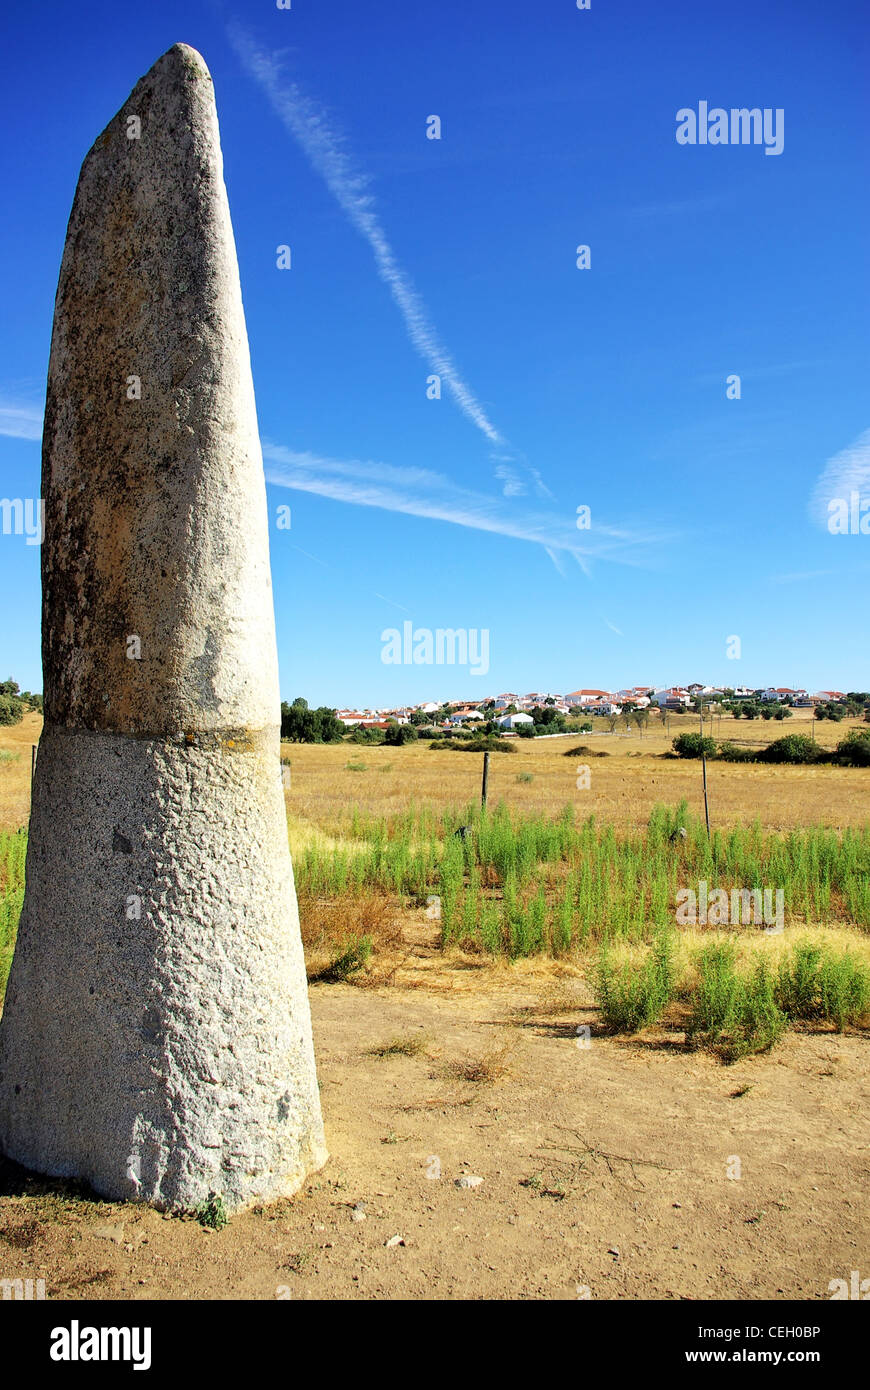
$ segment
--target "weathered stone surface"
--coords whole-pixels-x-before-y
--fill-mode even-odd
[[[0,1149],[16,1161],[47,1174],[84,1178],[102,1194],[184,1209],[218,1192],[230,1209],[291,1192],[326,1158],[278,755],[280,713],[264,480],[235,249],[225,190],[211,77],[197,52],[177,44],[144,77],[85,159],[71,215],[55,309],[43,450],[43,648],[46,716],[34,785],[25,903],[0,1031]],[[128,139],[129,116],[141,120],[140,139]],[[141,396],[127,397],[132,376],[141,382]]]

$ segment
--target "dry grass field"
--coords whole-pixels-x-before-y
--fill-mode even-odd
[[[495,805],[501,798],[518,811],[552,815],[571,803],[581,818],[591,814],[619,829],[643,827],[655,803],[674,805],[684,798],[697,814],[704,815],[700,762],[666,758],[676,734],[698,730],[697,718],[673,716],[667,735],[652,721],[646,735],[609,733],[605,720],[595,720],[595,733],[511,741],[517,753],[491,757],[489,799]],[[312,825],[331,833],[341,827],[354,805],[380,816],[402,811],[412,802],[443,808],[479,798],[482,755],[432,749],[423,742],[402,748],[284,744],[281,755],[291,763],[291,785],[286,798],[294,848]],[[724,828],[759,817],[764,829],[783,830],[814,823],[836,828],[870,822],[870,781],[863,769],[714,763],[707,766],[711,824]],[[714,722],[715,738],[762,746],[788,733],[810,733],[809,711],[797,711],[791,721],[745,721],[726,717]],[[832,749],[858,721],[817,722],[815,733],[819,745]],[[590,767],[589,789],[577,790],[578,765]],[[565,756],[580,743],[599,756]],[[347,763],[365,764],[365,772],[348,770]],[[533,781],[517,780],[525,772]]]
[[[654,716],[645,735],[609,733],[605,720],[594,719],[595,733],[511,741],[516,753],[491,758],[489,797],[493,804],[502,799],[518,811],[552,815],[572,803],[581,817],[591,814],[619,828],[641,828],[656,803],[675,804],[685,798],[694,812],[703,814],[700,764],[666,757],[676,734],[698,729],[696,718],[672,715],[666,734]],[[286,797],[293,849],[302,848],[313,829],[338,833],[354,807],[387,816],[416,803],[437,807],[460,806],[479,797],[482,755],[437,750],[423,742],[401,748],[336,745],[282,744],[282,756],[290,765],[290,785]],[[759,817],[764,829],[781,830],[814,823],[836,828],[870,822],[870,781],[863,769],[714,763],[707,770],[712,825],[724,828]],[[31,746],[38,741],[42,720],[38,714],[28,714],[20,725],[0,729],[0,828],[15,829],[28,821]],[[760,747],[787,733],[810,733],[809,711],[797,710],[788,722],[715,719],[714,737]],[[821,746],[832,749],[858,721],[817,722],[814,735]],[[584,762],[590,769],[590,788],[577,790],[578,766]],[[587,746],[595,756],[565,756],[577,743]],[[365,771],[349,771],[347,764],[365,764]]]

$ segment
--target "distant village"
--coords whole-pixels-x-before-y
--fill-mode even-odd
[[[848,695],[840,691],[822,691],[810,693],[804,689],[782,688],[721,687],[694,683],[683,687],[656,688],[649,686],[639,686],[612,691],[597,689],[579,689],[564,695],[540,692],[521,694],[507,692],[475,701],[459,699],[442,702],[431,701],[407,706],[359,710],[335,709],[335,716],[348,728],[386,728],[391,724],[422,724],[445,729],[490,722],[508,733],[535,722],[532,710],[547,710],[564,717],[625,715],[633,711],[654,710],[663,715],[696,710],[701,704],[727,702],[730,706],[742,701],[786,708],[806,708],[845,704]]]

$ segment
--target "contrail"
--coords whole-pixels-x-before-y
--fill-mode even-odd
[[[629,565],[651,566],[650,559],[638,554],[646,547],[658,546],[674,538],[660,533],[597,525],[594,538],[580,542],[575,525],[557,512],[526,512],[519,515],[503,499],[482,494],[458,485],[447,476],[430,470],[356,459],[341,460],[294,450],[263,440],[267,482],[354,505],[366,506],[449,523],[541,545],[564,578],[565,572],[561,562],[566,554],[572,555],[588,577],[592,560],[601,559]]]
[[[462,411],[492,444],[504,446],[506,442],[460,375],[429,318],[424,303],[394,254],[376,212],[367,176],[355,172],[342,146],[342,138],[330,125],[324,112],[293,83],[282,83],[277,61],[257,47],[245,32],[233,24],[228,29],[230,40],[248,72],[264,89],[276,114],[300,145],[317,173],[323,178],[347,217],[371,246],[380,278],[387,286],[404,319],[411,343],[446,385]]]

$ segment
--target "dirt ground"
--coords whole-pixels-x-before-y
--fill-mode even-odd
[[[485,1299],[829,1299],[829,1281],[868,1267],[864,1228],[870,1167],[867,1124],[867,1037],[795,1030],[770,1054],[726,1067],[706,1054],[684,1052],[682,1032],[651,1032],[633,1040],[598,1037],[588,989],[578,973],[528,965],[524,972],[440,956],[420,942],[413,949],[418,970],[400,986],[315,985],[311,998],[330,1161],[294,1199],[235,1217],[219,1232],[147,1209],[87,1199],[8,1167],[0,1171],[0,1278],[42,1279],[52,1299]],[[463,1175],[484,1181],[460,1188]]]

